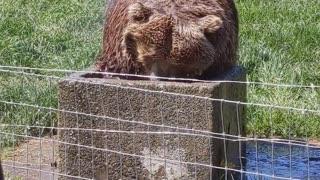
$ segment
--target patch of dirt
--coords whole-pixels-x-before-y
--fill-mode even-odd
[[[58,156],[57,152],[58,148],[58,144],[53,142],[52,140],[56,140],[57,136],[50,137],[48,136],[40,139],[31,139],[23,142],[16,147],[6,150],[2,152],[2,160],[4,172],[6,179],[15,180],[21,179],[30,180],[54,180],[58,179],[57,170],[55,166]]]

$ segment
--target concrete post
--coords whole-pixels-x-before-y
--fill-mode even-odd
[[[59,82],[59,107],[61,111],[59,115],[59,140],[68,143],[59,145],[59,160],[58,165],[60,173],[72,176],[90,178],[114,180],[121,179],[198,179],[202,180],[207,179],[217,180],[224,177],[225,169],[219,170],[211,166],[226,167],[240,169],[245,167],[244,159],[239,157],[245,157],[245,144],[234,141],[229,141],[230,137],[219,136],[204,132],[222,133],[245,136],[245,113],[243,105],[218,101],[214,101],[209,98],[246,102],[246,84],[232,83],[185,83],[154,81],[135,81],[94,78],[85,78],[86,74],[74,74]],[[219,80],[246,81],[245,69],[239,67],[235,67],[219,78]],[[239,173],[228,171],[228,176],[239,177]],[[72,179],[64,176],[59,179]],[[177,95],[183,94],[188,96]]]

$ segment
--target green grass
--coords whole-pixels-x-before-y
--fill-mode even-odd
[[[94,62],[99,52],[102,38],[102,27],[105,5],[105,0],[92,1],[86,0],[0,0],[0,65],[52,68],[80,70],[87,67]],[[320,15],[319,10],[320,0],[236,0],[240,19],[240,64],[247,68],[249,81],[266,82],[285,84],[311,84],[320,85]],[[299,113],[276,109],[261,108],[251,105],[248,109],[248,133],[264,136],[276,135],[286,137],[290,136],[301,137],[320,137],[320,119],[319,115],[310,114],[306,115]],[[0,79],[0,100],[34,104],[40,106],[57,107],[57,91],[56,82],[41,78],[20,76],[1,72]],[[258,86],[248,86],[248,102],[320,110],[320,89],[289,88]],[[45,126],[50,126],[56,122],[56,115],[44,110],[40,111],[36,108],[12,106],[0,102],[1,122],[7,124],[13,123]],[[9,135],[2,138],[6,145],[11,145],[13,138]],[[14,130],[23,133],[28,133],[28,128],[19,128]],[[1,128],[5,132],[12,132],[12,128]],[[35,71],[35,73],[44,73]]]
[[[80,70],[87,67],[94,62],[99,52],[100,45],[102,38],[102,29],[103,15],[105,7],[105,1],[73,0],[64,1],[56,0],[0,0],[0,65],[65,69]],[[4,101],[21,102],[40,106],[53,107],[57,107],[57,83],[55,80],[49,81],[48,79],[31,76],[23,76],[20,74],[0,73],[0,100]],[[0,123],[8,124],[52,127],[56,122],[56,113],[51,112],[32,107],[19,106],[0,103]],[[2,145],[8,146],[13,144],[17,139],[9,133],[21,134],[38,135],[42,130],[26,127],[18,127],[14,128],[6,127],[0,127],[0,131],[7,133],[1,136]],[[44,74],[44,72],[32,71],[34,73]]]
[[[68,1],[52,0],[0,0],[0,65],[7,65],[35,67],[80,69],[89,65],[95,58],[98,53],[101,37],[104,6],[104,1],[72,0]]]
[[[240,63],[248,69],[248,80],[258,82],[267,82],[283,84],[289,84],[320,85],[320,14],[318,10],[320,3],[318,0],[286,0],[272,1],[250,0],[238,0],[237,3],[241,22],[240,27]],[[292,111],[280,110],[275,108],[271,111],[267,108],[258,108],[252,106],[248,108],[248,132],[252,134],[255,133],[261,136],[270,136],[271,132],[275,135],[287,137],[289,136],[304,137],[320,137],[320,115],[312,114],[304,114]],[[250,86],[248,89],[248,101],[256,103],[268,104],[307,109],[320,110],[320,89],[287,88],[275,87],[262,87]]]

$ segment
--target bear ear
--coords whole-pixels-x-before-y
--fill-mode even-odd
[[[122,45],[125,54],[130,54],[134,56],[137,56],[137,50],[136,52],[137,46],[137,41],[135,35],[133,33],[126,31],[123,36],[124,36],[122,41],[121,43],[121,47]]]
[[[210,15],[200,18],[198,24],[200,25],[200,29],[205,33],[213,33],[215,32],[222,27],[223,22],[222,21],[220,18],[214,15]]]
[[[128,11],[129,21],[138,22],[146,22],[152,14],[152,10],[144,6],[142,3],[138,2],[139,3],[135,3],[129,6]]]

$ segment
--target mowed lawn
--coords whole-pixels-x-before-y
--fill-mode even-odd
[[[94,62],[98,55],[102,39],[102,26],[106,1],[102,0],[69,0],[65,1],[55,0],[0,0],[0,66],[17,66],[47,68],[80,70],[87,67]],[[240,19],[240,64],[247,68],[248,76],[248,81],[287,84],[320,85],[320,15],[319,11],[320,0],[236,0]],[[28,124],[32,126],[54,126],[56,122],[56,114],[52,112],[40,111],[37,108],[5,104],[3,101],[21,102],[40,106],[57,107],[57,89],[55,81],[32,76],[0,72],[0,109],[2,124]],[[303,137],[320,137],[320,115],[318,114],[296,112],[282,109],[262,108],[251,105],[248,109],[248,133],[263,136],[276,135],[286,137],[290,136]],[[267,104],[315,110],[320,110],[320,88],[294,88],[248,85],[248,102]],[[14,139],[9,133],[3,140],[7,144],[11,144]],[[16,128],[21,133],[30,133],[30,128]],[[12,128],[1,128],[5,132],[12,132]],[[31,71],[34,73],[50,75],[42,71]]]

